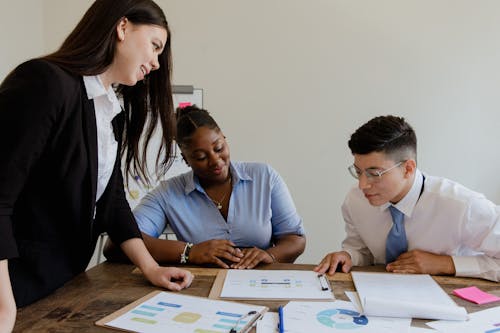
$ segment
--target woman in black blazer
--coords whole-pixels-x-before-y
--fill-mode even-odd
[[[163,11],[152,0],[97,0],[90,8],[59,50],[50,55],[21,64],[9,74],[0,87],[0,282],[8,278],[6,270],[1,269],[7,260],[12,289],[17,306],[24,306],[50,293],[86,268],[93,253],[99,235],[105,231],[123,250],[153,284],[175,290],[189,286],[193,276],[187,271],[176,268],[160,267],[147,252],[125,196],[120,163],[122,155],[126,161],[125,170],[140,174],[145,180],[147,167],[141,152],[145,150],[156,123],[162,124],[164,157],[159,169],[168,170],[173,133],[173,111],[170,76],[171,68],[170,33]],[[122,108],[115,92],[122,98]]]

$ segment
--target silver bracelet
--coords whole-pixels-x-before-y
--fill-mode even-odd
[[[193,246],[193,243],[187,242],[181,255],[180,259],[180,263],[183,264],[187,263],[189,259],[189,257],[190,251]]]
[[[268,255],[272,258],[273,262],[274,263],[278,263],[277,259],[276,258],[273,254],[268,251],[266,251]]]

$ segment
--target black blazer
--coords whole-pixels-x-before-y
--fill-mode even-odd
[[[93,100],[88,100],[82,77],[70,74],[54,64],[41,60],[31,60],[17,67],[0,86],[0,259],[9,259],[9,271],[17,306],[24,306],[50,293],[86,268],[93,253],[99,234],[106,231],[116,245],[128,239],[141,236],[125,196],[118,152],[113,172],[106,189],[99,202],[95,203],[97,178],[97,132]],[[120,147],[124,120],[123,112],[112,121]]]

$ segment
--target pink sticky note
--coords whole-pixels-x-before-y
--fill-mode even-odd
[[[178,106],[180,108],[184,108],[188,106],[189,106],[193,105],[189,102],[180,102]]]
[[[483,304],[492,302],[500,300],[500,298],[492,294],[487,293],[474,286],[471,287],[456,289],[453,292],[455,295],[469,301],[473,302],[477,304]]]

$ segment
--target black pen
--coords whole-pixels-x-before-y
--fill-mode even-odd
[[[321,289],[322,291],[326,291],[330,290],[330,285],[327,278],[324,274],[318,274],[318,278],[320,283]]]

